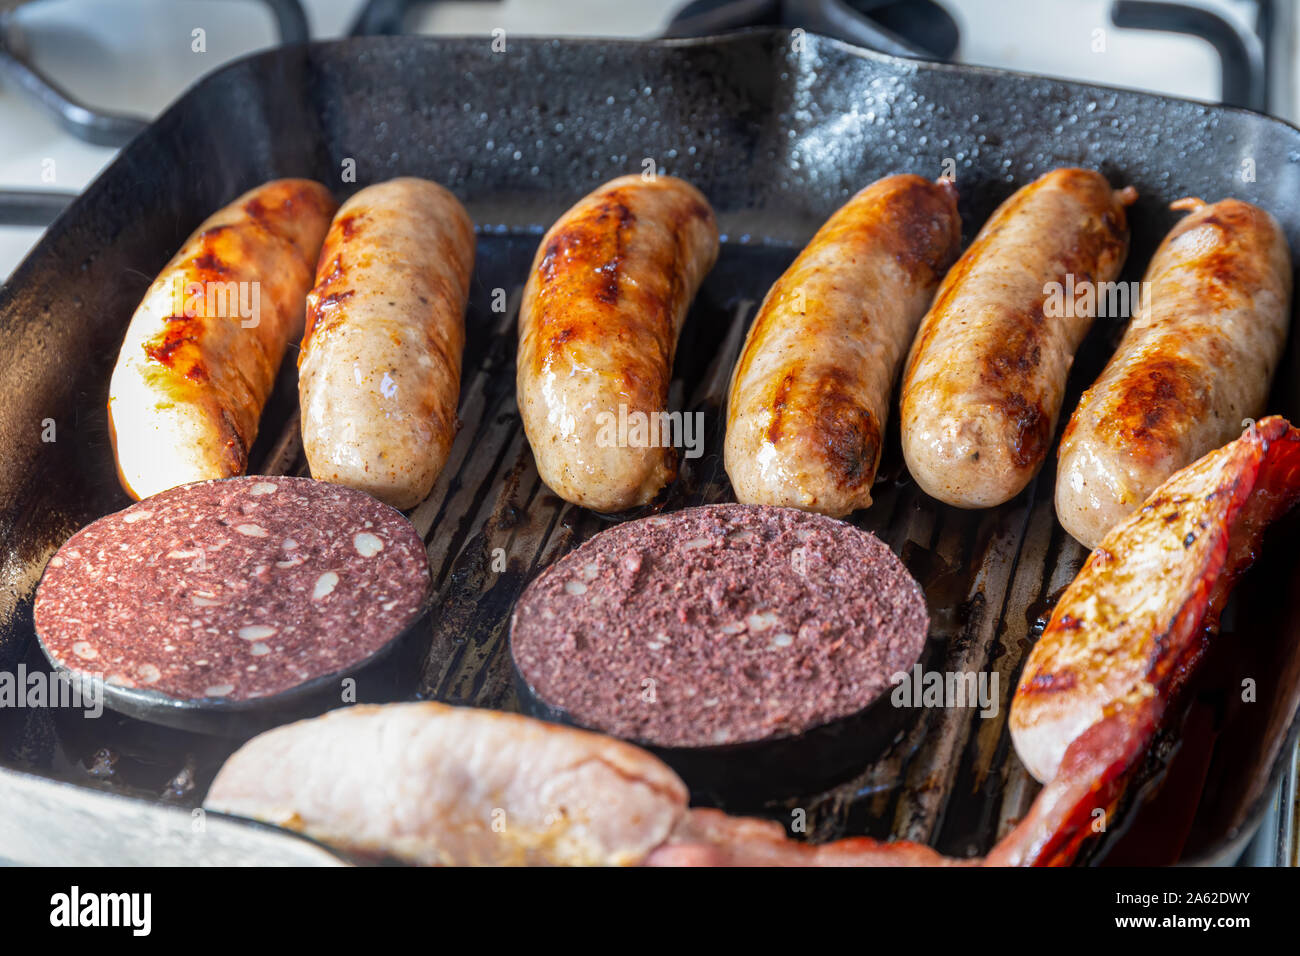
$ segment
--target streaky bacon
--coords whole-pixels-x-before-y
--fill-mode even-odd
[[[1024,669],[1010,712],[1013,741],[1027,764],[1057,749],[1064,753],[1024,820],[992,850],[987,863],[1016,865],[1060,865],[1072,861],[1080,845],[1110,813],[1133,769],[1146,753],[1169,704],[1201,658],[1232,585],[1256,557],[1265,527],[1300,501],[1300,432],[1280,417],[1268,417],[1238,438],[1170,477],[1139,510],[1110,532],[1062,596]],[[1061,728],[1083,725],[1072,739],[1061,739]],[[1046,713],[1050,719],[1038,727],[1032,719]]]
[[[886,843],[863,837],[850,838],[819,845],[788,838],[782,826],[772,821],[731,816],[714,809],[694,809],[689,811],[668,841],[650,854],[644,864],[650,866],[772,867],[929,866],[968,865],[972,862],[947,858],[927,846],[905,841]]]

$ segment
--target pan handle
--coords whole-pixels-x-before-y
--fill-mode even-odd
[[[723,2],[697,0],[680,8],[662,35],[668,38],[709,36],[747,27],[762,25],[796,27],[890,55],[919,59],[934,60],[937,54],[921,48],[870,18],[872,9],[889,6],[894,0],[858,0],[855,8],[841,0],[730,0]]]
[[[10,33],[11,25],[7,15],[0,15],[0,76],[20,87],[57,120],[64,129],[86,142],[96,145],[118,147],[123,146],[148,125],[144,118],[94,109],[82,103],[44,74],[15,47]]]
[[[98,146],[122,147],[149,125],[146,118],[94,108],[80,101],[39,69],[23,52],[20,45],[14,41],[14,23],[11,11],[0,9],[0,76],[15,84],[30,96],[68,132],[85,142]],[[299,0],[262,0],[274,18],[281,43],[302,43],[309,39],[307,18]]]
[[[1111,9],[1111,19],[1116,27],[1187,34],[1199,37],[1211,43],[1219,55],[1222,66],[1222,86],[1221,101],[1225,104],[1264,112],[1268,109],[1267,77],[1264,48],[1261,39],[1243,24],[1208,9],[1180,3],[1151,0],[1115,0]]]
[[[280,44],[292,44],[305,43],[310,39],[308,23],[305,12],[299,0],[262,0],[269,9],[276,22]]]
[[[39,227],[48,226],[76,197],[76,193],[59,191],[47,191],[0,189],[0,225]]]
[[[863,47],[891,55],[918,59],[933,59],[935,55],[916,46],[839,0],[787,0],[784,6],[788,24],[804,26],[811,31],[829,36]]]

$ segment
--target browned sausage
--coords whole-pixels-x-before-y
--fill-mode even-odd
[[[1136,508],[1169,475],[1241,433],[1244,419],[1263,415],[1273,373],[1280,362],[1289,323],[1292,265],[1286,239],[1272,215],[1252,205],[1232,198],[1208,205],[1198,200],[1181,200],[1175,207],[1195,210],[1168,233],[1147,269],[1141,301],[1118,348],[1100,377],[1082,397],[1062,436],[1055,494],[1057,516],[1065,529],[1089,548],[1096,547],[1108,530]]]
[[[659,443],[622,447],[610,440],[607,425],[621,416],[659,416],[665,412],[675,347],[689,305],[719,251],[715,215],[703,195],[684,181],[663,175],[648,181],[636,174],[615,179],[578,202],[551,227],[539,246],[521,304],[516,397],[541,479],[565,500],[599,511],[616,512],[649,502],[677,473],[676,449]]]
[[[824,224],[800,255],[770,290],[751,326],[731,381],[725,451],[726,467],[739,502],[784,505],[840,516],[870,504],[888,409],[899,366],[940,279],[961,248],[955,187],[949,181],[931,182],[913,174],[883,178],[860,191]]]
[[[966,252],[948,274],[917,335],[903,376],[900,419],[903,451],[911,474],[926,493],[957,507],[989,507],[1009,500],[1024,488],[1046,458],[1074,354],[1092,323],[1094,310],[1085,308],[1048,309],[1054,286],[1082,289],[1116,279],[1127,253],[1129,235],[1124,208],[1137,197],[1133,189],[1114,191],[1100,173],[1081,169],[1057,169],[1018,191],[997,209]]]
[[[456,433],[465,310],[475,250],[473,223],[454,195],[431,181],[404,176],[363,189],[345,203],[334,220],[321,253],[316,285],[308,294],[306,328],[298,361],[303,446],[314,477],[363,490],[398,508],[412,508],[428,495],[447,458]]]
[[[242,475],[283,355],[302,333],[305,297],[322,242],[337,204],[324,186],[304,179],[273,180],[243,195],[205,221],[157,277],[131,319],[111,381],[108,408],[120,479],[128,492],[138,499],[190,481]],[[243,316],[242,306],[257,306]]]

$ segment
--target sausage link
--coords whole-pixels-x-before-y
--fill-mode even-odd
[[[949,504],[969,508],[995,506],[1017,495],[1039,469],[1048,452],[1074,354],[1092,324],[1094,310],[1081,303],[1058,311],[1048,307],[1053,283],[1082,290],[1116,279],[1127,253],[1129,236],[1124,207],[1137,198],[1132,188],[1114,192],[1100,173],[1081,169],[1057,169],[1018,191],[998,208],[945,279],[913,343],[903,378],[900,414],[902,446],[910,472],[925,492]]]
[[[308,180],[288,179],[270,182],[245,194],[206,220],[156,278],[131,319],[111,381],[107,410],[120,481],[131,496],[141,498],[192,481],[244,474],[261,415],[287,346],[301,335],[305,296],[319,249],[337,204],[324,186]]]
[[[399,178],[361,190],[343,205],[327,233],[316,274],[316,284],[307,297],[307,322],[298,364],[303,444],[313,477],[361,489],[397,508],[412,508],[427,496],[447,460],[456,429],[466,304],[475,251],[473,224],[461,204],[442,186],[417,178]]]
[[[1209,205],[1197,200],[1181,200],[1173,207],[1195,210],[1171,230],[1152,258],[1143,282],[1143,295],[1120,344],[1100,377],[1084,394],[1062,436],[1055,494],[1057,517],[1068,532],[1091,549],[1097,546],[1108,530],[1134,510],[1171,474],[1239,434],[1246,419],[1263,415],[1272,377],[1281,360],[1289,321],[1292,280],[1290,251],[1279,225],[1267,212],[1242,201],[1228,199]]]
[[[903,356],[943,274],[961,249],[955,186],[945,180],[935,183],[914,175],[896,175],[873,182],[832,215],[768,293],[753,322],[731,380],[724,462],[739,502],[797,507],[838,517],[869,506],[891,394]]]
[[[665,412],[676,343],[689,305],[719,251],[715,215],[704,197],[690,184],[664,175],[648,181],[634,174],[613,180],[578,202],[549,229],[537,252],[521,304],[516,396],[541,479],[563,499],[598,511],[616,512],[647,503],[677,474],[677,450],[667,447],[617,447],[607,426],[620,415],[653,417]]]

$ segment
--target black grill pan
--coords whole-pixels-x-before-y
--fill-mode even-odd
[[[731,497],[719,456],[724,385],[754,305],[822,220],[858,188],[886,173],[955,171],[967,241],[995,206],[1021,184],[1060,164],[1092,166],[1139,191],[1127,279],[1138,279],[1157,241],[1178,218],[1166,206],[1180,196],[1241,197],[1272,211],[1300,251],[1300,130],[1246,111],[984,69],[894,59],[814,36],[762,31],[691,41],[512,40],[497,54],[486,39],[369,38],[276,49],[227,66],[197,84],[136,140],[54,224],[0,294],[0,668],[44,666],[31,632],[30,594],[49,554],[79,526],[128,502],[116,483],[104,412],[109,374],[130,314],[157,270],[205,216],[258,182],[285,175],[317,177],[343,196],[367,184],[407,173],[437,179],[464,200],[480,229],[461,401],[462,428],[445,475],[412,517],[428,543],[437,595],[430,626],[412,660],[420,695],[458,703],[514,708],[505,630],[514,601],[532,574],[603,527],[602,519],[562,502],[539,483],[513,402],[514,310],[540,232],[574,200],[610,177],[654,165],[695,182],[718,208],[724,249],[688,320],[675,372],[674,401],[706,413],[711,441],[669,496],[668,508]],[[1024,811],[1037,788],[1017,762],[1005,731],[1006,707],[1039,622],[1085,556],[1053,520],[1051,466],[1012,503],[983,513],[948,510],[920,493],[903,469],[894,425],[871,509],[855,519],[895,548],[926,588],[942,669],[997,672],[1003,706],[988,720],[969,710],[921,711],[895,746],[846,785],[761,809],[779,818],[802,806],[814,839],[861,833],[921,840],[957,856],[986,851]],[[1177,726],[1160,741],[1115,830],[1091,849],[1092,863],[1226,859],[1247,839],[1295,736],[1300,680],[1300,552],[1286,544],[1300,524],[1292,519],[1276,529],[1227,617],[1214,674],[1189,689]],[[150,726],[122,716],[0,708],[0,765],[156,801],[194,807],[234,742]],[[253,461],[264,472],[304,473],[288,366],[266,415]],[[1121,326],[1102,319],[1076,363],[1069,402],[1099,370]],[[1293,350],[1281,369],[1272,411],[1300,416],[1299,371]],[[1239,702],[1242,677],[1258,681],[1258,701]],[[492,310],[496,289],[506,291],[507,311]],[[355,184],[339,174],[355,164]]]

